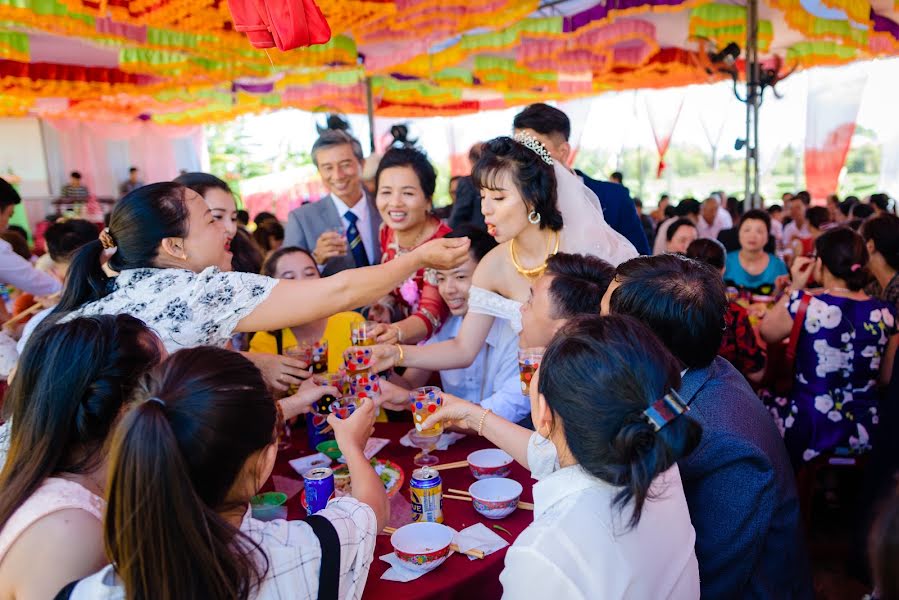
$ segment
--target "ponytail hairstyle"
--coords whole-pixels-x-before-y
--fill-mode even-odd
[[[847,227],[838,227],[824,232],[815,241],[815,250],[823,265],[833,276],[846,282],[847,287],[852,291],[862,290],[870,280],[870,274],[868,267],[869,256],[866,245],[863,239],[858,233]]]
[[[163,239],[171,237],[186,237],[188,232],[188,211],[185,201],[185,186],[170,182],[160,182],[137,188],[122,198],[115,206],[111,214],[108,230],[109,237],[116,249],[108,261],[108,267],[117,272],[129,269],[154,267],[160,245]],[[101,265],[103,245],[98,238],[81,247],[73,256],[62,297],[53,314],[58,317],[79,308],[84,304],[101,299],[111,292],[112,279],[105,273]]]
[[[562,215],[558,207],[557,186],[553,167],[545,162],[537,152],[509,137],[498,137],[482,145],[482,154],[473,167],[472,178],[478,187],[491,190],[497,190],[501,173],[508,172],[520,193],[528,211],[535,211],[540,217],[539,228],[560,231],[563,225]]]
[[[277,409],[258,369],[240,354],[213,347],[197,347],[176,352],[157,369],[142,394],[142,398],[123,419],[114,436],[111,449],[108,504],[104,528],[105,547],[130,600],[174,600],[180,598],[224,598],[245,600],[254,596],[268,569],[267,559],[259,547],[226,520],[221,514],[243,508],[250,499],[228,497],[243,472],[248,458],[273,443]]]
[[[645,502],[651,498],[650,489],[655,478],[697,447],[701,434],[701,426],[687,415],[676,417],[659,430],[655,430],[643,413],[652,404],[680,386],[680,367],[677,361],[649,329],[632,317],[587,315],[573,318],[556,335],[546,350],[539,374],[538,391],[543,395],[555,418],[561,421],[568,447],[582,468],[592,475],[620,489],[612,504],[621,511],[633,502],[628,527],[634,528],[639,522]]]
[[[893,269],[899,271],[899,217],[888,213],[884,213],[875,217],[870,218],[863,223],[861,233],[865,241],[872,241],[876,251],[882,255],[886,263]]]
[[[7,418],[12,418],[11,440],[7,460],[0,474],[0,529],[46,478],[59,473],[81,474],[97,469],[110,432],[124,405],[128,403],[142,376],[162,359],[159,340],[142,322],[130,316],[122,314],[79,318],[50,327],[29,340],[18,363],[18,371],[8,391],[4,408]]]

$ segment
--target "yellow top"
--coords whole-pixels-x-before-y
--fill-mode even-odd
[[[364,321],[364,317],[355,312],[340,312],[328,318],[325,330],[322,339],[328,341],[328,372],[337,372],[343,365],[343,353],[351,344],[351,329],[353,325]],[[271,354],[277,354],[277,345],[275,337],[268,332],[257,332],[253,337],[250,344],[250,351]],[[288,327],[282,330],[283,349],[297,345],[297,341],[293,333]]]

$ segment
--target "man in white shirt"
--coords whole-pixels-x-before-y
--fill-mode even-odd
[[[0,239],[0,283],[11,285],[22,291],[38,296],[44,296],[53,294],[59,291],[62,287],[61,283],[51,276],[34,268],[29,261],[16,254],[8,242]],[[11,184],[0,177],[0,231],[5,231],[17,205],[21,203],[21,198]]]
[[[496,318],[488,334],[485,345],[468,368],[440,370],[442,389],[449,394],[478,404],[512,422],[518,422],[530,415],[530,401],[521,391],[517,356],[518,339],[507,320]],[[436,272],[436,283],[441,296],[447,304],[452,315],[444,324],[425,344],[432,344],[456,338],[468,308],[468,293],[472,283],[472,276],[480,260],[496,245],[496,241],[484,231],[469,225],[463,225],[446,237],[468,237],[471,241],[469,261],[455,269]],[[432,372],[423,369],[409,368],[404,373],[403,378],[410,388],[425,385]]]
[[[733,221],[729,213],[721,207],[718,197],[713,195],[706,199],[702,204],[699,218],[696,225],[699,238],[716,240],[721,230],[733,227]]]
[[[367,196],[362,185],[363,155],[361,146],[357,140],[343,130],[330,129],[322,132],[312,149],[312,158],[329,193],[319,201],[301,206],[290,213],[285,231],[284,247],[297,246],[311,251],[324,277],[347,269],[380,263],[381,252],[378,234],[381,218],[372,198]]]
[[[805,213],[810,203],[810,198],[807,192],[800,192],[791,199],[788,208],[792,221],[783,228],[783,245],[785,253],[792,254],[791,248],[794,240],[799,239],[805,239],[811,237],[811,232],[809,231]]]

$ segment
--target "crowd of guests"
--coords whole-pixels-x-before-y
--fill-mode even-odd
[[[292,211],[285,226],[265,212],[250,222],[224,181],[202,172],[133,188],[117,203],[105,229],[75,219],[52,224],[45,234],[52,270],[37,271],[26,258],[0,253],[0,280],[31,296],[4,335],[18,338],[0,429],[0,598],[323,598],[322,564],[336,569],[335,598],[361,598],[377,539],[390,514],[385,490],[363,451],[375,419],[406,419],[408,390],[439,377],[446,402],[423,426],[444,422],[487,439],[528,468],[534,479],[535,521],[511,544],[500,579],[505,597],[638,598],[812,598],[814,593],[795,475],[809,463],[841,450],[872,455],[870,515],[876,498],[888,501],[873,525],[867,552],[880,598],[897,598],[897,581],[896,410],[887,400],[899,390],[896,370],[899,222],[886,201],[811,206],[806,193],[788,199],[789,223],[775,207],[744,212],[719,194],[641,215],[624,186],[568,170],[570,121],[556,108],[537,103],[524,109],[511,124],[516,137],[494,139],[475,148],[471,174],[454,180],[457,200],[449,214],[433,214],[436,172],[424,152],[402,139],[379,159],[372,194],[363,185],[364,154],[357,140],[343,128],[322,131],[310,154],[330,195]],[[303,342],[327,341],[332,372],[350,343],[350,329],[369,320],[376,370],[389,373],[378,402],[367,401],[348,419],[328,418],[353,478],[352,492],[305,521],[256,521],[246,506],[272,473],[280,424],[308,412],[321,397],[338,390],[315,383],[308,364],[287,351]],[[571,185],[601,209],[621,253],[606,256],[572,245],[562,194]],[[543,360],[526,396],[520,390],[517,349],[544,348]],[[0,219],[20,200],[14,189],[0,179]],[[776,385],[773,365],[786,368],[787,386]]]

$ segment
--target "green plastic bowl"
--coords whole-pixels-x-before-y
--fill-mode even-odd
[[[316,446],[316,450],[324,454],[333,460],[339,459],[342,455],[342,453],[338,446],[337,442],[334,440],[329,440],[320,443]]]
[[[252,497],[251,502],[252,506],[282,506],[287,500],[287,496],[285,493],[277,492],[266,492]]]

